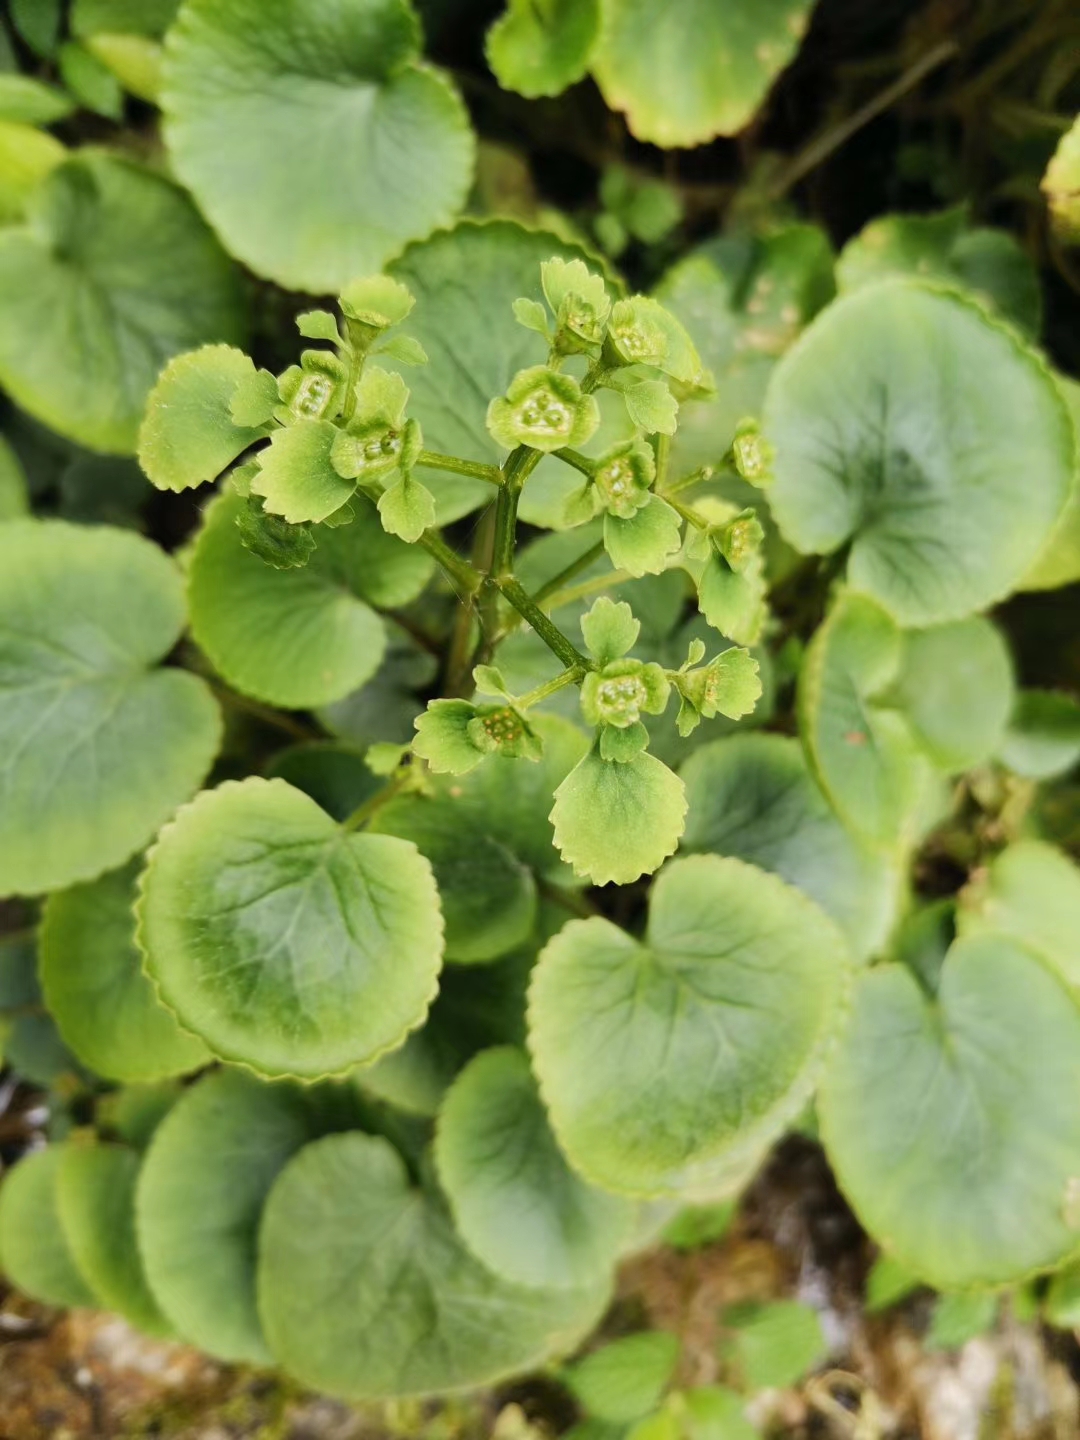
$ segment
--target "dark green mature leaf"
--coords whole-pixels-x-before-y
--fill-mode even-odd
[[[270,1361],[255,1308],[257,1230],[266,1195],[282,1166],[312,1136],[311,1118],[294,1086],[266,1086],[240,1071],[224,1070],[205,1077],[184,1094],[156,1130],[139,1177],[136,1205],[139,1247],[157,1302],[181,1336],[220,1360],[266,1364]]]
[[[12,1284],[32,1298],[49,1305],[73,1307],[96,1305],[96,1297],[80,1272],[62,1229],[57,1204],[57,1179],[65,1148],[61,1143],[23,1157],[5,1176],[0,1191],[0,1267]]]
[[[402,332],[418,340],[432,359],[430,365],[409,371],[410,414],[420,422],[426,445],[432,450],[493,464],[501,463],[506,453],[492,438],[484,424],[489,400],[505,393],[515,373],[546,358],[543,341],[516,321],[512,306],[518,296],[543,301],[539,266],[550,257],[589,259],[585,251],[547,232],[530,230],[512,221],[497,220],[479,224],[469,220],[408,248],[387,269],[417,297],[417,305],[401,328]],[[421,471],[436,498],[438,523],[447,523],[493,497],[492,485],[447,474]]]
[[[792,60],[806,26],[813,0],[732,0],[720,5],[711,0],[670,0],[659,10],[648,0],[607,0],[601,39],[591,65],[608,105],[626,111],[628,124],[635,137],[668,147],[687,147],[742,130],[760,104],[776,74]]]
[[[420,28],[408,0],[328,0],[316,12],[287,0],[186,0],[168,37],[163,92],[167,143],[176,169],[233,253],[255,270],[288,287],[318,292],[339,289],[355,278],[378,270],[405,243],[449,222],[465,198],[472,171],[474,142],[464,105],[447,78],[419,61]]]
[[[57,1205],[63,1232],[79,1270],[103,1307],[117,1312],[137,1328],[157,1337],[170,1337],[173,1333],[151,1294],[138,1250],[135,1229],[135,1191],[141,1164],[138,1152],[125,1146],[85,1143],[81,1137],[63,1146],[56,1182]]]
[[[65,1041],[82,1062],[102,1077],[128,1082],[153,1080],[192,1071],[210,1060],[209,1052],[197,1038],[180,1030],[173,1016],[159,1003],[152,984],[142,971],[142,957],[135,944],[133,911],[138,865],[133,864],[91,882],[51,896],[45,906],[39,940],[41,977],[46,1003]]]
[[[1012,330],[993,320],[978,304],[915,281],[897,278],[855,291],[829,306],[781,361],[770,380],[765,415],[767,433],[776,450],[770,505],[784,537],[804,553],[829,553],[850,545],[847,574],[853,587],[874,597],[903,625],[926,626],[970,615],[1016,589],[1046,543],[1070,493],[1075,462],[1071,417],[1045,365]]]
[[[554,1139],[526,1056],[508,1045],[483,1051],[461,1072],[446,1095],[440,1112],[435,1152],[440,1182],[448,1196],[459,1231],[469,1248],[484,1265],[509,1281],[542,1289],[580,1286],[604,1276],[614,1263],[633,1226],[634,1212],[630,1202],[592,1187],[571,1170]]]
[[[843,1016],[851,961],[839,930],[815,905],[779,879],[734,859],[698,856],[671,862],[652,888],[648,931],[642,943],[600,917],[567,925],[543,950],[530,993],[530,1050],[556,1136],[575,1168],[595,1183],[630,1193],[712,1196],[745,1167],[805,1104]]]
[[[203,681],[179,669],[151,669],[173,647],[184,623],[181,583],[175,564],[152,544],[126,531],[77,527],[60,522],[13,521],[0,526],[0,870],[0,894],[41,892],[93,877],[125,861],[200,784],[217,749],[220,723],[217,708]]]
[[[1080,760],[1080,703],[1071,695],[1061,691],[1025,689],[1020,691],[998,753],[1000,760],[1015,773],[1028,779],[1045,780],[1070,772]]]
[[[281,570],[269,566],[243,546],[236,520],[245,503],[237,496],[225,493],[209,508],[189,565],[188,585],[194,637],[224,678],[242,692],[284,707],[299,708],[330,703],[343,697],[374,676],[385,653],[386,631],[370,604],[395,605],[414,598],[433,572],[429,556],[385,534],[370,501],[357,496],[353,522],[335,529],[320,529],[316,548],[304,568]]]
[[[880,966],[860,977],[850,1023],[825,1074],[818,1104],[824,1142],[841,1186],[868,1231],[914,1273],[940,1289],[1005,1283],[1059,1263],[1080,1246],[1076,1201],[1080,1114],[1073,1100],[1080,1082],[1080,1013],[1060,981],[1035,957],[1006,936],[983,935],[957,941],[946,956],[936,997],[930,1000],[906,967]]]
[[[561,1291],[528,1289],[507,1283],[479,1264],[462,1245],[438,1200],[410,1186],[401,1158],[384,1139],[358,1134],[330,1136],[305,1147],[285,1168],[268,1199],[260,1234],[259,1309],[270,1346],[279,1362],[302,1383],[347,1399],[421,1395],[485,1384],[571,1348],[599,1317],[607,1298],[605,1285]]]
[[[681,850],[733,856],[771,871],[815,900],[842,927],[856,957],[878,953],[892,926],[900,898],[901,878],[898,866],[882,852],[871,849],[840,824],[807,769],[798,741],[777,735],[743,735],[715,741],[697,750],[681,769],[690,804]]]
[[[86,150],[54,168],[33,203],[30,221],[0,233],[0,290],[6,298],[0,313],[0,383],[23,408],[62,434],[100,451],[134,452],[145,399],[166,360],[206,341],[241,341],[244,333],[244,306],[237,273],[185,196],[162,176],[122,158]]]
[[[148,860],[140,898],[138,940],[160,994],[182,1023],[221,1057],[240,1062],[269,1077],[296,1076],[311,1079],[340,1072],[395,1048],[423,1019],[434,994],[443,949],[441,912],[431,867],[411,844],[389,836],[347,833],[311,800],[282,781],[251,778],[202,793],[163,831]]]

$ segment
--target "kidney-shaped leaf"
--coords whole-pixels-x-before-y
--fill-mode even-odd
[[[653,886],[647,934],[641,943],[603,918],[570,922],[542,951],[530,990],[530,1051],[555,1133],[574,1167],[597,1184],[626,1193],[708,1195],[752,1153],[769,1143],[806,1102],[844,1010],[851,963],[844,939],[832,921],[810,901],[776,877],[734,859],[699,855],[674,861]]]
[[[55,167],[36,198],[29,223],[0,233],[0,383],[22,407],[60,433],[94,449],[125,453],[134,451],[145,399],[161,368],[171,356],[211,340],[241,341],[244,333],[244,311],[237,273],[185,195],[160,175],[114,156],[87,150]]]
[[[770,871],[803,891],[839,923],[857,957],[878,952],[892,925],[900,894],[900,869],[881,851],[865,845],[839,822],[807,769],[798,741],[778,735],[742,735],[715,741],[698,749],[681,769],[690,802],[681,850],[733,856]]]
[[[827,1071],[819,1098],[819,1115],[827,1150],[841,1187],[869,1232],[908,1268],[941,1290],[1017,1280],[1032,1271],[1055,1266],[1080,1244],[1076,1196],[1080,1183],[1080,1013],[1061,984],[1036,958],[1005,937],[980,936],[955,942],[945,960],[934,1000],[921,991],[912,973],[899,964],[874,968],[859,979],[852,1017]]]
[[[266,435],[265,427],[238,426],[231,418],[230,403],[240,382],[256,376],[253,361],[242,351],[229,345],[208,345],[173,358],[161,373],[149,397],[147,411],[139,431],[138,458],[143,470],[157,488],[179,491],[214,479],[244,450]]]
[[[405,243],[449,221],[463,201],[471,178],[474,143],[467,114],[457,92],[441,74],[418,62],[419,25],[408,0],[323,0],[316,10],[295,0],[186,0],[167,39],[163,94],[167,141],[175,167],[231,251],[256,271],[290,288],[320,292],[339,289],[352,279],[376,271]]]
[[[553,1136],[526,1057],[512,1046],[489,1049],[473,1059],[451,1086],[440,1112],[436,1149],[439,1178],[447,1194],[461,1235],[478,1259],[497,1274],[517,1283],[541,1288],[578,1286],[602,1277],[614,1263],[633,1226],[633,1207],[627,1200],[599,1191],[571,1171]]]
[[[125,861],[198,786],[216,753],[220,728],[218,709],[203,681],[177,668],[151,669],[177,641],[184,621],[180,575],[172,561],[140,536],[112,529],[78,527],[59,522],[11,521],[0,528],[0,894],[41,892],[93,877]]]
[[[133,909],[137,868],[134,864],[50,897],[45,906],[39,937],[39,963],[46,1004],[68,1046],[82,1062],[99,1075],[124,1082],[146,1082],[194,1070],[211,1058],[201,1041],[179,1029],[173,1016],[159,1003],[152,984],[142,971],[142,958],[135,944]]]
[[[591,64],[608,105],[626,111],[630,130],[640,139],[669,147],[695,146],[718,135],[732,135],[748,123],[778,72],[793,58],[814,0],[667,0],[659,7],[651,0],[606,0],[600,42]]]
[[[443,947],[441,911],[430,865],[410,843],[390,836],[345,833],[313,800],[283,781],[251,778],[201,793],[164,831],[149,857],[139,904],[139,942],[162,997],[183,1023],[222,1058],[239,1061],[268,1076],[321,1077],[370,1060],[399,1044],[423,1020],[435,991]]]
[[[305,1147],[287,1166],[270,1192],[260,1233],[259,1310],[270,1347],[281,1364],[304,1384],[349,1399],[410,1396],[481,1385],[570,1349],[598,1319],[608,1295],[605,1284],[570,1290],[530,1290],[501,1280],[472,1257],[457,1236],[440,1203],[410,1186],[402,1160],[384,1139],[358,1134],[333,1135]]]
[[[421,423],[426,445],[432,450],[487,463],[500,464],[506,455],[488,433],[485,421],[489,400],[504,393],[515,373],[544,359],[543,340],[517,322],[512,309],[515,298],[528,297],[542,304],[540,264],[551,257],[590,260],[585,252],[546,232],[529,230],[512,221],[500,220],[479,224],[468,220],[409,248],[388,268],[418,299],[401,331],[421,342],[433,363],[408,372],[410,414]],[[492,485],[446,474],[424,473],[436,500],[438,523],[447,523],[492,497]]]
[[[155,1131],[139,1177],[136,1201],[138,1241],[148,1277],[158,1303],[181,1336],[222,1361],[264,1364],[270,1361],[257,1315],[255,1298],[257,1229],[266,1195],[283,1164],[313,1135],[309,1116],[295,1086],[267,1086],[236,1070],[226,1070],[204,1077],[183,1095]]]
[[[316,548],[303,568],[276,569],[243,547],[236,519],[246,503],[234,494],[224,494],[209,508],[189,565],[188,588],[194,637],[224,678],[242,692],[285,708],[305,708],[338,700],[373,677],[385,653],[386,631],[366,600],[374,594],[382,603],[399,604],[414,597],[432,572],[427,554],[386,535],[370,502],[359,496],[354,502],[355,519],[344,527],[319,529]]]
[[[0,1191],[0,1269],[15,1287],[42,1303],[62,1307],[95,1306],[98,1300],[82,1275],[63,1232],[57,1205],[57,1176],[65,1148],[60,1143],[23,1157],[5,1176]]]
[[[958,931],[965,936],[987,932],[1004,934],[1036,953],[1076,992],[1080,993],[1080,870],[1062,851],[1042,841],[1025,839],[1015,842],[999,853],[963,892],[957,914]]]
[[[903,625],[927,626],[980,611],[1017,587],[1039,554],[1067,501],[1074,472],[1073,431],[1067,410],[1045,364],[1012,330],[993,319],[979,304],[907,278],[858,289],[829,306],[781,360],[769,382],[765,424],[776,451],[770,506],[785,538],[802,552],[830,553],[850,544],[847,575],[854,588],[870,593]]]
[[[135,1229],[135,1191],[141,1160],[136,1150],[120,1145],[73,1142],[63,1145],[56,1183],[58,1211],[65,1237],[78,1267],[103,1307],[118,1313],[136,1327],[152,1335],[166,1337],[173,1333],[149,1289],[138,1250]]]

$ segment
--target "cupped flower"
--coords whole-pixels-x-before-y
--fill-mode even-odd
[[[291,366],[278,378],[277,387],[282,404],[275,412],[275,418],[285,425],[297,420],[331,419],[340,412],[345,396],[348,379],[348,367],[330,351],[311,350],[303,352],[300,366]]]
[[[577,447],[587,442],[599,425],[599,410],[594,396],[584,394],[575,378],[544,366],[536,366],[520,371],[512,380],[505,396],[491,400],[487,414],[487,428],[497,443],[511,450],[521,443],[547,453],[568,446]]]
[[[597,350],[603,341],[612,305],[601,276],[591,273],[581,259],[567,261],[556,257],[541,264],[542,288],[556,321],[555,347],[561,354]]]
[[[629,659],[611,661],[600,670],[591,672],[584,679],[581,692],[581,707],[586,720],[593,725],[604,725],[624,729],[638,723],[642,713],[662,713],[667,703],[670,691],[670,683],[665,672],[658,664]]]
[[[631,440],[616,446],[599,459],[593,478],[602,506],[607,512],[624,519],[629,519],[648,502],[651,486],[655,477],[655,463],[653,453],[649,446],[638,440]]]

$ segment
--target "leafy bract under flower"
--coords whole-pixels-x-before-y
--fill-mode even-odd
[[[555,257],[541,264],[542,284],[545,296],[555,317],[555,346],[563,353],[586,350],[595,353],[603,341],[612,305],[602,277],[590,271],[583,261],[578,259],[566,260]]]
[[[463,699],[440,699],[430,702],[426,710],[413,721],[417,734],[413,742],[413,751],[437,773],[463,774],[475,768],[489,755],[498,753],[510,758],[523,758],[537,762],[543,753],[543,741],[522,712],[511,704],[477,704]]]

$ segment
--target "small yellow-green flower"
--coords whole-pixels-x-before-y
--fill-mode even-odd
[[[497,442],[510,450],[521,443],[548,453],[566,446],[579,447],[590,438],[599,424],[599,410],[594,396],[584,394],[575,379],[544,366],[537,366],[520,371],[512,380],[505,396],[492,400],[487,411],[487,428]]]

